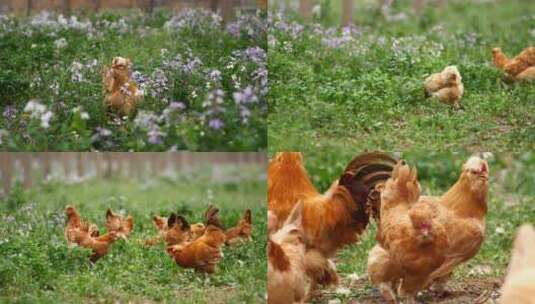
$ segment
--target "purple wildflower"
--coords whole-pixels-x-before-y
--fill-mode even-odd
[[[222,120],[218,118],[211,118],[209,122],[209,127],[215,130],[218,130],[224,127],[224,124]]]

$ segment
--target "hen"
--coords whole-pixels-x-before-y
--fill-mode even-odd
[[[97,226],[86,221],[82,219],[76,209],[72,205],[68,205],[65,210],[67,218],[66,225],[64,230],[64,234],[66,238],[69,243],[76,243],[74,240],[74,231],[82,226],[87,227],[87,231],[90,236],[95,237],[99,237],[99,231]]]
[[[252,235],[252,223],[251,212],[250,208],[245,211],[243,216],[235,226],[226,230],[221,222],[217,216],[219,209],[218,209],[210,205],[205,214],[205,217],[207,225],[213,225],[222,229],[225,230],[226,239],[226,245],[232,246],[241,244],[251,239]]]
[[[303,237],[302,223],[303,203],[297,203],[286,220],[281,229],[270,235],[268,242],[268,304],[303,303],[306,297],[306,288],[305,283],[307,279],[306,277],[304,260],[305,256],[305,245]]]
[[[129,215],[125,218],[120,215],[116,214],[109,207],[106,213],[106,227],[108,232],[112,231],[116,232],[117,236],[124,239],[130,234],[133,229],[134,222],[132,217],[133,216]]]
[[[378,286],[386,301],[395,303],[395,294],[393,289],[401,282],[399,287],[400,295],[407,298],[408,303],[414,303],[414,298],[418,292],[426,287],[426,278],[444,262],[445,258],[443,253],[447,247],[448,241],[444,225],[435,218],[439,208],[434,204],[420,197],[420,189],[415,168],[411,169],[404,162],[400,162],[394,169],[391,177],[387,182],[381,194],[380,227],[377,237],[380,243],[370,253],[368,264],[368,271],[371,281]]]
[[[302,201],[304,205],[302,222],[305,242],[307,250],[305,258],[305,262],[308,276],[312,279],[311,289],[314,290],[318,284],[326,285],[337,283],[338,278],[334,268],[334,264],[327,259],[332,257],[338,249],[356,242],[368,224],[371,205],[369,200],[376,191],[376,187],[382,184],[390,175],[392,169],[396,162],[392,157],[382,153],[365,153],[355,157],[347,167],[339,180],[334,182],[328,191],[323,194],[319,193],[312,184],[304,167],[301,153],[289,152],[277,153],[268,168],[268,207],[272,220],[276,218],[276,223],[271,223],[271,230],[279,229],[297,202]]]
[[[104,66],[102,70],[104,101],[104,106],[117,112],[118,114],[128,116],[135,111],[137,105],[142,99],[142,93],[130,79],[130,68],[132,64],[129,58],[118,57],[113,58],[111,68]]]
[[[460,109],[460,101],[464,92],[464,87],[462,82],[462,78],[456,66],[447,66],[442,72],[433,74],[425,79],[424,84],[425,92],[427,97],[435,97],[441,102],[452,105],[456,109]]]
[[[510,59],[504,54],[500,48],[492,48],[493,61],[494,65],[498,68],[502,70],[510,77],[514,80],[520,81],[525,80],[535,80],[535,47],[528,47],[515,57]]]
[[[427,288],[434,282],[438,291],[444,291],[446,281],[456,266],[470,259],[478,252],[484,237],[485,217],[487,210],[488,182],[489,171],[487,162],[477,157],[471,157],[463,166],[462,172],[457,182],[441,197],[419,196],[420,190],[416,177],[416,171],[403,164],[396,166],[392,179],[388,181],[381,195],[380,224],[377,235],[379,243],[370,254],[368,265],[372,282],[379,286],[386,300],[391,301],[395,296],[392,288],[401,280],[400,293],[411,301],[419,290]]]
[[[209,273],[214,273],[217,265],[223,257],[221,248],[225,242],[225,234],[223,230],[212,225],[207,226],[204,234],[199,238],[193,241],[167,247],[167,251],[175,260],[179,266],[187,268],[193,268],[198,271]]]
[[[500,301],[503,304],[529,303],[531,304],[535,303],[535,231],[530,224],[525,224],[518,230],[516,239],[513,246],[512,255],[507,276],[502,287],[502,295]]]
[[[84,248],[88,248],[92,249],[93,254],[89,257],[91,262],[95,262],[102,257],[107,254],[108,250],[112,243],[118,239],[119,237],[116,232],[112,231],[105,234],[101,236],[94,237],[89,234],[89,227],[87,223],[83,223],[80,227],[72,231],[73,242],[79,246]]]
[[[232,246],[244,243],[252,238],[252,227],[251,210],[247,209],[243,216],[235,226],[226,230],[225,232],[226,236],[226,244]]]

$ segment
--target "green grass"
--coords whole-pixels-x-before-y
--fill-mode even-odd
[[[432,150],[465,148],[471,150],[501,151],[505,149],[519,151],[533,148],[535,140],[535,84],[507,84],[502,81],[502,73],[492,66],[491,48],[500,46],[510,57],[533,44],[535,32],[535,2],[515,0],[510,1],[445,1],[446,5],[442,11],[428,6],[420,16],[413,16],[407,1],[395,4],[391,13],[406,12],[407,18],[401,21],[387,21],[380,12],[375,2],[358,1],[355,13],[356,30],[345,36],[338,27],[328,32],[327,27],[338,24],[339,14],[337,1],[320,1],[324,14],[310,23],[305,23],[291,11],[281,20],[274,15],[270,29],[268,64],[270,74],[268,140],[270,151],[293,150],[309,151],[322,146],[344,148],[354,146],[364,149],[401,150],[424,149]],[[450,106],[424,98],[422,83],[427,75],[441,70],[448,65],[457,65],[462,75],[465,91],[462,101],[465,110],[453,111]],[[342,39],[338,47],[330,47],[337,39]]]
[[[457,268],[454,272],[453,285],[459,284],[468,291],[475,286],[463,283],[464,279],[479,282],[501,280],[506,272],[513,240],[518,226],[525,222],[535,224],[535,154],[528,152],[523,154],[499,153],[488,160],[490,169],[489,209],[486,221],[486,234],[484,242],[478,254],[471,260]],[[349,288],[350,294],[344,295],[331,290],[315,302],[323,303],[330,299],[338,298],[344,301],[378,296],[377,292],[366,277],[366,269],[368,253],[375,244],[375,225],[372,221],[361,241],[340,251],[336,256],[337,269],[343,280],[342,286]],[[428,152],[402,152],[400,156],[410,164],[417,167],[423,195],[441,195],[457,180],[462,164],[469,158],[470,153]],[[321,191],[325,191],[339,175],[349,160],[359,152],[349,150],[323,149],[314,152],[310,151],[304,154],[306,168],[314,183]],[[358,286],[349,286],[349,278],[350,274],[357,274],[362,284]],[[452,301],[447,303],[468,303],[454,297],[446,300]]]
[[[160,302],[169,303],[259,303],[264,302],[266,275],[265,242],[265,197],[266,189],[263,168],[255,167],[226,168],[224,176],[235,176],[225,180],[212,180],[206,167],[189,174],[181,174],[171,177],[153,177],[142,181],[123,179],[98,180],[92,179],[75,184],[56,181],[48,182],[26,191],[18,187],[6,198],[0,201],[2,219],[0,223],[0,302],[37,303],[110,303],[121,302],[144,303]],[[235,224],[246,208],[253,208],[253,241],[243,246],[223,249],[224,257],[216,274],[204,275],[178,267],[166,253],[164,244],[148,248],[141,246],[140,240],[154,237],[157,232],[151,220],[152,214],[167,215],[172,211],[179,211],[192,223],[200,220],[209,201],[221,208],[220,217],[226,226]],[[133,215],[135,222],[134,230],[127,241],[121,240],[115,243],[108,254],[92,266],[89,262],[89,250],[76,247],[69,249],[63,235],[65,217],[63,210],[67,203],[73,203],[79,210],[82,216],[97,224],[102,232],[104,228],[105,212],[108,207]]]

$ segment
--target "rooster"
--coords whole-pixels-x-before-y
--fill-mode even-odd
[[[303,303],[306,297],[306,288],[305,283],[307,280],[305,270],[305,247],[302,224],[303,203],[297,203],[286,220],[281,229],[270,235],[268,242],[268,304]]]
[[[494,65],[501,70],[503,70],[508,76],[514,80],[518,81],[529,80],[535,80],[535,47],[528,47],[515,57],[510,59],[504,54],[500,48],[492,48],[493,61]]]
[[[396,287],[401,281],[400,292],[410,303],[418,292],[433,285],[440,292],[444,292],[446,283],[456,266],[471,259],[478,251],[484,239],[485,216],[487,211],[489,167],[485,160],[472,156],[463,166],[459,180],[441,197],[420,196],[420,189],[415,170],[402,163],[398,164],[392,176],[383,188],[381,195],[380,223],[377,235],[379,243],[369,255],[368,268],[372,282],[380,287],[386,301],[391,301],[395,297],[392,287]]]
[[[513,246],[512,255],[507,275],[504,283],[502,287],[502,294],[500,302],[504,304],[519,303],[534,303],[535,295],[535,231],[530,224],[523,224],[518,231],[516,239]]]
[[[442,72],[433,74],[426,78],[424,82],[425,93],[427,97],[435,97],[441,102],[452,105],[454,109],[460,109],[460,101],[464,92],[464,87],[462,83],[462,78],[456,66],[447,66]]]
[[[223,230],[218,227],[209,224],[201,237],[191,242],[187,242],[167,247],[167,251],[170,256],[172,256],[178,265],[185,268],[193,268],[199,272],[214,273],[217,265],[223,257],[222,251],[221,249],[225,242],[225,234]]]
[[[374,194],[380,186],[390,175],[396,160],[383,153],[364,153],[354,158],[344,171],[339,180],[335,181],[327,192],[323,194],[319,193],[313,185],[303,165],[303,157],[301,153],[291,152],[283,152],[276,155],[269,165],[268,170],[268,203],[269,213],[276,222],[271,224],[270,230],[278,230],[284,222],[292,209],[298,201],[303,201],[303,227],[305,244],[307,249],[305,259],[307,274],[312,279],[311,287],[312,291],[319,285],[337,284],[338,279],[333,263],[328,259],[344,246],[355,243],[366,227],[369,221],[369,216],[373,203]]]
[[[82,226],[87,227],[87,233],[92,237],[99,237],[99,231],[97,226],[86,221],[82,219],[76,209],[72,205],[68,205],[65,210],[67,218],[66,226],[64,230],[64,234],[66,238],[69,243],[76,243],[74,240],[74,231]]]
[[[115,111],[120,115],[128,116],[135,111],[137,105],[142,99],[142,93],[130,79],[130,68],[132,64],[129,58],[118,57],[113,58],[111,68],[104,66],[102,70],[104,101],[104,106]]]
[[[133,216],[129,215],[125,218],[119,215],[114,213],[109,207],[106,213],[106,227],[108,232],[113,231],[121,238],[125,239],[130,234],[133,229],[134,222],[132,217]]]

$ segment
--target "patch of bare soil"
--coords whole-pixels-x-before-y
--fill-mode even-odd
[[[440,295],[433,291],[423,291],[418,295],[417,299],[418,303],[435,304],[487,304],[496,303],[500,295],[499,291],[504,279],[497,277],[470,277],[466,278],[449,280],[448,287],[450,292],[446,295]],[[313,303],[326,303],[333,304],[337,303],[358,304],[381,304],[385,303],[377,288],[370,287],[370,283],[367,278],[361,278],[350,282],[345,280],[336,288],[324,290],[318,297],[313,300]]]

